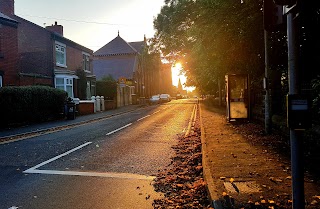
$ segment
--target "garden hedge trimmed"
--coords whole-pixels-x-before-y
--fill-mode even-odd
[[[67,97],[67,93],[65,91],[46,86],[24,86],[18,87],[6,87],[0,88],[0,115],[1,117],[0,126],[5,126],[11,124],[22,123],[35,122],[46,121],[50,119],[57,118],[63,113],[64,109],[64,105]]]

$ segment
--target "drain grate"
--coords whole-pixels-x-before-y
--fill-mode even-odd
[[[248,181],[246,182],[234,182],[232,183],[228,182],[224,182],[224,185],[227,191],[231,193],[254,193],[261,192],[261,189],[259,185],[254,181]]]

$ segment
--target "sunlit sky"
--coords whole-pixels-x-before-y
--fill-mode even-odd
[[[153,28],[153,20],[160,12],[161,8],[164,4],[164,0],[93,0],[89,1],[79,0],[15,0],[15,14],[36,24],[43,27],[51,25],[57,21],[58,25],[63,25],[64,37],[95,51],[102,47],[116,37],[119,31],[121,37],[128,42],[142,41],[145,34],[147,38],[152,38],[155,32]],[[178,74],[179,69],[173,69],[173,85],[177,86],[179,76],[183,85],[185,82],[185,77]]]
[[[71,40],[95,51],[103,46],[116,37],[119,31],[122,38],[129,42],[136,41],[142,41],[145,34],[148,39],[154,36],[153,24],[153,20],[160,12],[161,8],[164,4],[164,0],[92,0],[88,1],[80,0],[15,0],[15,14],[36,24],[42,26],[47,26],[52,25],[56,21],[64,27],[64,36]]]

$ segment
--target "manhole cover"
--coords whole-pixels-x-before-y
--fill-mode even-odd
[[[254,181],[249,181],[247,182],[234,182],[232,183],[228,182],[224,182],[224,185],[227,191],[231,193],[252,193],[261,192],[261,189],[258,184]]]

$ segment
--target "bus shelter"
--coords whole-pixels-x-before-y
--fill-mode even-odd
[[[249,75],[247,74],[229,74],[225,76],[226,86],[226,109],[227,119],[230,123],[230,121],[234,121],[238,119],[249,119],[250,115],[250,102],[249,81]]]

